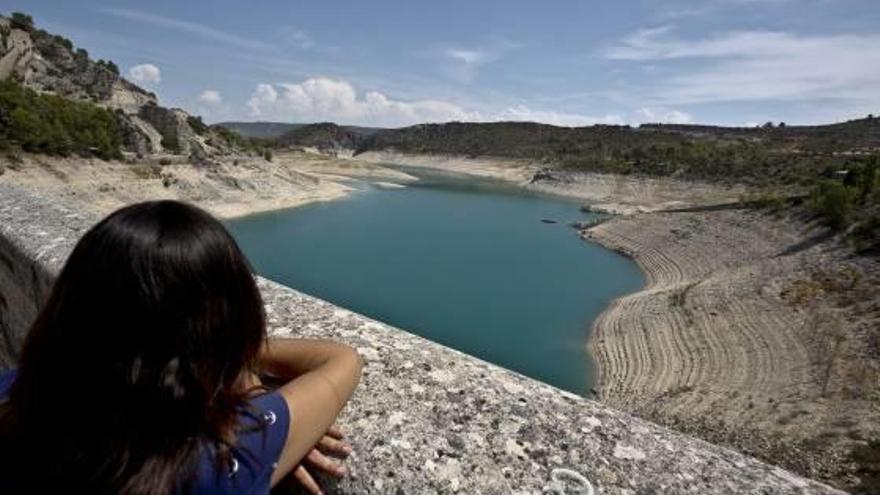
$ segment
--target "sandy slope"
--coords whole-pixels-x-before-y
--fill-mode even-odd
[[[650,213],[620,217],[585,231],[585,236],[633,257],[649,276],[646,289],[618,300],[596,320],[590,345],[602,373],[598,390],[601,400],[623,409],[779,463],[806,475],[846,485],[853,482],[847,457],[867,439],[880,437],[880,363],[876,350],[880,317],[876,292],[880,279],[877,261],[853,257],[830,242],[805,242],[813,234],[801,223],[743,210],[677,213]]]
[[[481,158],[465,158],[453,156],[423,155],[416,155],[388,152],[379,152],[371,151],[354,156],[352,160],[363,163],[404,165],[408,166],[442,170],[483,177],[496,178],[521,183],[531,178],[535,171],[540,168],[528,162],[505,159]]]
[[[723,187],[704,183],[666,178],[635,177],[607,174],[553,171],[551,176],[534,182],[534,175],[546,167],[536,163],[518,160],[487,158],[467,158],[450,156],[414,155],[386,152],[369,152],[354,156],[353,160],[375,164],[393,164],[444,170],[482,177],[494,178],[513,182],[529,189],[580,199],[592,206],[595,210],[622,214],[737,201],[745,190],[737,185]]]
[[[174,163],[160,166],[157,161],[137,163],[113,162],[85,159],[68,159],[40,156],[26,156],[21,164],[10,162],[8,157],[0,157],[0,164],[5,170],[0,179],[27,188],[62,197],[68,202],[103,215],[125,204],[150,199],[178,199],[193,202],[222,217],[234,217],[262,211],[298,206],[309,202],[333,200],[347,195],[351,190],[350,183],[353,178],[384,184],[412,181],[412,176],[368,164],[350,162],[309,153],[282,153],[271,162],[252,157],[227,158],[206,164]]]

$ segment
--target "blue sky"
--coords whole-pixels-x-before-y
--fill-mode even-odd
[[[880,113],[880,2],[876,0],[712,0],[554,1],[496,0],[390,1],[336,0],[332,2],[282,1],[128,1],[0,0],[0,13],[22,10],[34,15],[39,26],[68,37],[95,57],[115,60],[127,77],[156,92],[165,105],[181,107],[214,122],[223,120],[332,121],[349,124],[396,126],[428,121],[467,120],[532,120],[564,125],[586,125],[594,123],[691,122],[740,125],[766,122],[823,123]]]

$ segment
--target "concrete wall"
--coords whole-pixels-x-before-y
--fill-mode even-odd
[[[39,264],[30,259],[7,237],[0,235],[0,368],[10,367],[19,351],[26,329],[35,317],[49,287],[52,279]]]
[[[21,192],[4,188],[0,185],[0,255],[0,369],[11,367],[23,341],[26,332],[47,295],[56,272],[69,249],[82,232],[81,225],[64,226],[64,219],[76,215],[73,211],[58,207],[47,211],[50,229],[43,228],[40,215],[43,210],[34,207],[34,200],[20,201],[24,196]]]
[[[645,493],[835,493],[829,488],[745,456],[669,430],[565,392],[268,281],[260,280],[272,335],[323,337],[343,341],[357,347],[367,362],[361,386],[341,416],[340,424],[347,430],[356,452],[349,461],[350,477],[328,486],[331,493],[456,493],[479,494],[512,493],[588,493],[587,484],[598,493],[626,494]],[[39,303],[50,275],[56,273],[79,235],[97,219],[0,182],[0,287],[3,341],[17,342]]]

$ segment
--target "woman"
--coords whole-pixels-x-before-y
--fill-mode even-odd
[[[332,423],[358,383],[362,363],[356,352],[346,345],[312,340],[267,339],[262,302],[251,269],[231,236],[215,218],[195,207],[170,200],[135,204],[116,211],[88,231],[73,250],[25,341],[16,373],[0,377],[0,493],[164,494],[169,493],[265,493],[290,474],[314,493],[320,492],[303,463],[341,476],[345,468],[322,453],[345,455],[351,450]],[[271,393],[259,383],[258,375],[267,375],[284,383]]]

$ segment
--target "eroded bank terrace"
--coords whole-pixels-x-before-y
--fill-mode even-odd
[[[367,363],[360,387],[339,420],[350,435],[355,451],[349,462],[351,476],[327,488],[338,493],[586,493],[587,480],[596,493],[838,493],[832,489],[741,454],[649,423],[591,400],[584,399],[261,278],[260,285],[266,304],[270,333],[281,336],[304,336],[337,339],[357,347]],[[0,369],[14,366],[21,340],[59,269],[80,235],[98,219],[92,215],[6,184],[0,186]]]

